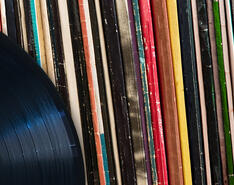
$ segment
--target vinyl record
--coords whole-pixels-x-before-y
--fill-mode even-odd
[[[209,30],[210,40],[212,59],[213,69],[215,88],[215,92],[217,112],[217,116],[219,128],[219,133],[220,145],[222,164],[223,180],[223,184],[226,185],[228,184],[228,182],[226,156],[226,147],[225,143],[224,126],[225,120],[228,121],[227,101],[227,98],[222,100],[221,93],[222,92],[224,92],[224,96],[226,93],[226,88],[225,83],[219,83],[220,76],[219,75],[219,68],[217,60],[216,40],[215,35],[214,20],[212,2],[213,1],[207,0],[207,8],[208,14]],[[224,69],[220,68],[220,72]],[[222,91],[221,88],[225,88]],[[223,117],[223,113],[225,117],[224,119]]]
[[[53,61],[55,77],[55,85],[67,107],[70,109],[69,102],[68,91],[67,80],[65,72],[64,63],[64,55],[62,39],[61,32],[60,20],[59,16],[58,7],[57,1],[53,0],[46,0],[47,6],[47,11],[49,23],[50,34],[52,47]],[[30,23],[27,27],[31,34],[31,27]],[[29,44],[29,46],[32,44],[30,40],[28,40]],[[30,48],[30,46],[29,48],[29,52],[31,55]],[[28,5],[24,8],[27,9]],[[25,14],[27,15],[27,11]],[[26,20],[26,22],[30,22],[28,21]],[[30,16],[25,16],[28,17]]]
[[[223,53],[224,52],[223,48],[222,39],[222,30],[220,19],[219,5],[219,1],[213,1],[213,6],[214,22],[216,39],[217,55],[219,70],[220,85],[221,91],[221,95],[222,101],[226,103],[225,100],[228,101],[228,95],[227,88],[226,83],[229,77],[229,81],[230,79],[230,74],[227,70],[228,65],[227,56],[228,58],[227,54]],[[232,150],[231,152],[230,127],[230,126],[224,119],[224,130],[226,146],[226,150],[227,168],[229,174],[230,172],[230,166],[233,170],[233,165],[231,154]],[[225,118],[224,115],[223,113],[223,118]],[[230,84],[230,80],[229,82],[228,84]]]
[[[230,62],[233,61],[234,61],[234,35],[233,31],[234,27],[233,22],[233,16],[232,11],[231,0],[225,0],[225,4],[224,15],[226,15],[226,26],[228,38],[229,49],[230,65],[231,71],[230,69],[231,74],[232,84],[232,90],[234,94],[234,62]]]
[[[35,52],[35,58],[38,64],[38,65],[42,66],[41,63],[40,49],[39,40],[38,27],[37,18],[36,7],[35,0],[30,0],[30,10],[32,22],[32,26],[33,36]]]
[[[105,141],[105,137],[103,121],[100,98],[98,79],[96,66],[94,44],[93,46],[92,26],[90,20],[90,11],[91,11],[89,7],[88,0],[79,0],[79,6],[81,21],[81,25],[83,36],[83,40],[84,48],[86,63],[86,68],[88,80],[90,99],[92,116],[94,129],[95,142],[96,146],[97,158],[99,172],[100,184],[102,185],[106,184],[110,184],[109,170],[108,163],[106,145]]]
[[[98,82],[99,87],[99,91],[101,107],[105,136],[105,140],[107,153],[108,167],[110,180],[110,184],[116,185],[116,179],[115,168],[112,144],[110,130],[110,122],[109,118],[107,101],[106,96],[106,89],[105,85],[103,68],[102,61],[102,57],[100,45],[100,41],[99,34],[97,18],[95,3],[93,0],[88,0],[89,7],[90,13],[90,18],[92,30],[93,42],[95,57],[96,66]]]
[[[16,0],[15,2],[17,6],[18,11],[17,12],[17,16],[18,20],[16,22],[18,21],[18,30],[19,30],[21,35],[20,36],[22,37],[17,39],[20,40],[21,46],[27,53],[28,51],[28,44],[27,35],[26,20],[25,15],[24,4],[23,0]]]
[[[148,147],[150,158],[151,174],[151,178],[149,176],[148,179],[149,184],[155,184],[157,183],[157,173],[155,157],[155,150],[153,132],[151,115],[150,104],[147,75],[144,48],[143,40],[142,36],[141,24],[139,8],[138,0],[132,0],[135,27],[137,40],[137,44],[139,59],[140,71],[142,83],[143,93],[144,97],[144,101],[145,117],[146,121],[145,122],[147,129],[148,144],[145,142],[144,144],[146,153]],[[143,139],[146,140],[146,138]],[[151,179],[151,183],[150,182]]]
[[[125,184],[136,184],[136,178],[134,161],[133,148],[132,138],[129,119],[128,108],[126,97],[125,81],[124,78],[122,54],[121,51],[118,25],[116,12],[115,1],[105,0],[100,0],[101,6],[103,22],[105,40],[107,51],[107,55],[109,71],[112,92],[115,117],[116,129],[119,151],[119,155],[121,167],[122,183]]]
[[[205,96],[206,108],[207,112],[208,134],[209,142],[210,158],[211,170],[212,184],[222,184],[222,177],[221,156],[219,144],[218,123],[216,111],[215,93],[214,84],[213,72],[212,63],[209,34],[208,27],[208,20],[206,4],[206,0],[198,0],[197,2],[199,29],[200,44],[201,50],[202,67],[204,83]]]
[[[21,16],[20,8],[20,4],[19,0],[15,0],[12,2],[14,2],[13,6],[14,4],[15,16],[15,21],[16,31],[16,35],[17,43],[22,47],[24,47],[23,36],[21,21],[22,17]]]
[[[152,0],[152,5],[154,20],[154,25],[155,31],[154,29],[156,43],[157,53],[157,58],[159,63],[165,63],[166,67],[171,65],[166,64],[167,61],[173,65],[174,78],[174,82],[176,97],[178,117],[178,121],[180,134],[180,142],[182,158],[183,170],[184,184],[191,184],[192,182],[191,166],[190,157],[190,153],[188,137],[187,120],[186,115],[185,102],[183,82],[182,68],[180,47],[179,34],[178,20],[177,9],[176,1],[170,1],[162,0],[164,1],[156,0]]]
[[[149,143],[148,138],[146,121],[144,105],[143,89],[141,77],[140,66],[140,60],[138,51],[137,36],[135,24],[133,4],[132,5],[132,0],[127,0],[128,3],[129,25],[130,23],[132,42],[132,47],[134,63],[136,79],[137,84],[137,88],[139,99],[139,104],[141,123],[142,133],[143,137],[140,139],[143,139],[143,145],[145,157],[145,163],[147,175],[147,178],[148,184],[152,184],[151,162],[150,159]],[[135,11],[138,11],[138,16],[139,14],[139,8]],[[138,17],[138,21],[139,19],[141,17]],[[140,37],[142,36],[141,34]]]
[[[226,48],[228,51],[226,52],[229,57],[229,62],[226,64],[229,69],[230,67],[230,69],[226,71],[229,71],[230,75],[229,74],[230,78],[228,82],[226,78],[227,86],[228,98],[229,112],[230,122],[233,123],[234,123],[234,117],[233,108],[234,88],[234,44],[234,37],[232,21],[233,18],[231,12],[231,5],[230,0],[226,0],[225,3],[225,9],[224,7],[224,2],[221,1],[220,4],[222,4],[223,6],[220,7],[220,14],[221,16],[223,11],[223,16],[224,18],[226,14],[226,19],[223,18],[223,22],[225,23],[222,23],[222,18],[221,21],[221,25],[225,25],[225,29],[227,32],[227,41]],[[231,135],[232,143],[232,149],[233,159],[234,157],[234,124],[230,124]],[[224,42],[223,44],[223,49],[224,47]],[[225,11],[226,9],[226,13],[225,15]],[[225,24],[226,22],[226,26]],[[232,85],[231,83],[232,81]]]
[[[36,59],[36,54],[34,37],[32,21],[31,10],[30,4],[30,0],[26,0],[22,2],[24,3],[23,5],[24,7],[25,21],[27,25],[26,24],[27,39],[28,43],[27,48],[28,48],[27,50],[30,55],[35,59]]]
[[[124,72],[126,87],[127,100],[128,104],[129,115],[129,119],[131,127],[133,146],[135,162],[136,178],[137,183],[142,184],[147,184],[147,179],[146,162],[143,139],[142,126],[142,122],[140,109],[139,98],[139,93],[138,88],[140,88],[137,83],[136,69],[134,65],[135,60],[139,59],[137,55],[136,47],[136,43],[131,33],[133,31],[130,23],[132,14],[128,10],[128,4],[127,0],[121,1],[115,1],[118,21],[119,26],[120,40],[122,52],[123,60]]]
[[[47,2],[45,1],[40,1],[40,6],[41,14],[42,18],[43,16],[42,21],[43,35],[45,51],[46,59],[47,70],[47,74],[53,83],[56,84],[55,73],[54,66],[52,44],[52,38],[50,34],[50,30],[49,19],[47,9]],[[25,22],[22,21],[22,28],[24,28]],[[25,42],[27,43],[27,41],[25,38]],[[23,14],[22,12],[22,16],[23,18]],[[19,0],[21,1],[23,0]]]
[[[17,42],[16,27],[15,16],[14,1],[12,0],[6,0],[5,3],[6,14],[8,35],[9,37],[10,38],[16,42]]]
[[[15,185],[47,184],[70,185],[85,184],[82,157],[77,135],[72,121],[54,87],[45,74],[25,52],[17,47],[5,36],[1,35],[0,40],[1,44],[0,49],[1,63],[0,61],[1,75],[1,84],[5,87],[1,92],[2,101],[0,114],[2,122],[0,130],[1,141],[0,142],[2,162],[0,172],[1,180],[2,184]]]
[[[82,132],[81,119],[80,112],[80,108],[79,104],[77,87],[75,69],[74,59],[72,47],[72,43],[70,30],[69,23],[69,17],[68,12],[67,3],[62,0],[63,1],[59,0],[55,3],[57,3],[59,16],[58,17],[60,21],[61,31],[61,41],[63,44],[63,49],[64,59],[63,63],[65,71],[67,82],[68,95],[69,100],[70,112],[76,128],[78,136],[81,142],[81,145],[82,153],[84,153],[83,137]]]
[[[193,18],[194,39],[196,56],[196,61],[197,73],[199,92],[200,101],[201,119],[202,124],[203,142],[204,150],[200,148],[202,154],[204,152],[203,158],[200,157],[202,163],[201,164],[202,168],[199,168],[199,166],[197,166],[197,171],[194,172],[198,175],[194,180],[195,185],[196,184],[198,183],[210,185],[212,184],[211,176],[210,161],[209,148],[207,122],[207,115],[205,101],[205,97],[204,84],[202,66],[201,49],[200,45],[199,28],[198,23],[197,2],[195,1],[191,1],[192,14]],[[195,165],[193,166],[196,166],[196,162]]]
[[[102,64],[103,72],[105,84],[106,96],[108,108],[109,120],[111,136],[111,141],[113,149],[113,157],[115,165],[116,181],[118,185],[122,185],[121,175],[120,162],[119,157],[119,153],[117,140],[116,129],[115,117],[114,112],[111,89],[110,78],[108,68],[107,53],[105,43],[104,33],[102,19],[100,4],[100,0],[95,0],[96,13],[97,17],[98,26],[98,30],[100,42],[100,46],[102,59]],[[113,179],[110,180],[113,181]]]
[[[185,1],[179,0],[177,1],[178,9],[178,14],[180,33],[180,39],[182,62],[184,83],[186,103],[186,110],[188,119],[189,141],[190,142],[191,158],[193,177],[194,184],[199,183],[197,184],[204,183],[204,171],[200,171],[201,167],[205,168],[204,167],[203,139],[202,134],[202,129],[201,114],[199,96],[197,71],[195,50],[193,30],[191,4],[189,0]]]
[[[234,30],[234,0],[231,0],[231,6],[232,20],[232,26]]]
[[[39,52],[40,56],[40,63],[43,70],[48,74],[47,63],[46,59],[45,46],[44,36],[43,27],[42,19],[44,19],[44,17],[42,17],[41,7],[40,2],[42,1],[39,1],[35,0],[35,7],[36,19],[38,34],[39,49],[40,53]]]
[[[157,67],[156,60],[155,45],[154,40],[152,20],[151,13],[150,1],[146,0],[140,0],[139,3],[141,19],[141,23],[142,33],[144,44],[145,59],[147,68],[147,74],[149,93],[151,111],[151,115],[153,131],[154,139],[155,151],[157,171],[158,181],[160,177],[160,182],[164,182],[167,183],[167,175],[166,156],[164,139],[163,128],[162,116],[159,89],[159,85]],[[174,141],[177,141],[178,134],[173,134],[176,138]],[[175,156],[176,158],[178,149],[175,149]],[[170,172],[171,165],[170,163],[169,168]],[[173,179],[172,182],[173,184]]]
[[[94,140],[94,131],[93,126],[91,109],[89,93],[85,59],[83,44],[80,17],[78,3],[79,2],[75,0],[73,1],[67,1],[69,18],[70,30],[71,32],[72,44],[74,59],[75,70],[79,100],[82,129],[83,141],[85,146],[84,149],[86,161],[86,167],[87,181],[88,185],[99,185],[99,178],[97,160],[97,155]]]
[[[221,28],[221,40],[222,44],[223,58],[225,75],[226,93],[227,98],[227,102],[229,117],[229,121],[231,122],[225,122],[224,129],[225,135],[227,135],[226,139],[228,144],[226,146],[226,152],[227,168],[229,179],[229,184],[233,184],[234,183],[234,179],[233,175],[234,171],[233,160],[233,153],[231,141],[232,136],[232,132],[234,120],[233,109],[233,101],[232,88],[229,61],[229,56],[228,48],[227,31],[226,26],[225,11],[224,2],[220,0],[219,5],[220,24]]]

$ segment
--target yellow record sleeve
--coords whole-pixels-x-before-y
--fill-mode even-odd
[[[185,99],[184,92],[183,75],[182,70],[181,51],[180,44],[179,27],[178,22],[177,5],[176,0],[167,0],[168,20],[169,24],[170,34],[172,53],[173,62],[174,74],[176,91],[177,105],[178,114],[179,122],[180,137],[182,156],[183,171],[184,177],[184,184],[187,185],[192,185],[191,163],[190,158],[189,144],[188,137],[187,120],[186,116]]]

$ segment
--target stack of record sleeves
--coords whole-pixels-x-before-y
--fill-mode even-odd
[[[87,185],[221,185],[234,185],[234,31],[234,0],[0,0],[0,30],[28,53],[50,78],[64,102],[67,110],[71,114],[80,142],[85,165],[85,176]]]

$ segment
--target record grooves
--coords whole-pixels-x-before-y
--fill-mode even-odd
[[[44,184],[69,185],[85,184],[83,166],[82,156],[76,132],[74,126],[55,89],[45,74],[35,63],[29,56],[16,46],[4,36],[0,34],[0,40],[1,44],[0,49],[1,60],[0,65],[1,75],[1,83],[6,87],[1,92],[2,103],[0,109],[1,123],[0,133],[1,137],[0,142],[1,151],[0,155],[3,162],[0,168],[0,175],[1,179],[4,184],[11,185],[16,184],[21,185],[39,185]]]

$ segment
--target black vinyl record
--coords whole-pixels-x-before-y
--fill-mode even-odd
[[[111,138],[110,127],[110,123],[109,118],[107,101],[106,96],[106,89],[105,85],[103,68],[101,50],[100,46],[100,42],[98,26],[96,10],[95,6],[95,2],[92,0],[88,0],[89,5],[90,17],[91,24],[92,30],[93,41],[95,56],[96,67],[97,73],[99,90],[101,106],[102,115],[104,128],[106,148],[107,151],[108,167],[110,179],[110,183],[113,185],[116,184],[116,179],[115,168],[113,151]]]
[[[13,0],[6,0],[5,3],[6,12],[7,24],[8,35],[12,40],[17,41],[16,29],[15,14],[14,4]]]
[[[0,93],[1,100],[0,111],[1,124],[0,129],[0,183],[6,185],[85,185],[84,169],[82,155],[76,132],[73,123],[53,85],[46,75],[33,59],[26,54],[23,50],[19,48],[1,33],[0,38],[0,55],[1,59],[0,64],[0,82],[2,86]]]
[[[212,182],[214,184],[222,184],[222,175],[221,156],[219,144],[219,140],[218,123],[216,111],[215,93],[214,82],[211,51],[208,24],[208,19],[206,1],[204,0],[197,0],[198,19],[200,43],[201,51],[202,67],[204,83],[205,97],[206,104],[207,120],[208,135],[210,155],[211,172]]]
[[[69,105],[68,89],[67,84],[67,80],[65,72],[64,63],[64,55],[62,38],[61,31],[60,21],[58,9],[58,2],[55,0],[46,0],[47,4],[47,9],[49,22],[50,30],[51,41],[53,56],[55,72],[55,78],[56,88],[57,88],[65,103],[68,109],[70,108]]]
[[[94,140],[94,133],[93,126],[91,109],[88,82],[86,70],[85,54],[84,53],[82,34],[80,18],[80,14],[77,0],[67,0],[69,18],[72,43],[74,59],[76,78],[77,81],[80,110],[82,129],[83,139],[85,147],[84,147],[86,159],[86,163],[87,183],[90,185],[99,185],[99,178],[97,160],[97,156],[95,144]]]
[[[14,0],[14,9],[15,21],[16,37],[17,43],[22,47],[24,46],[23,43],[24,45],[23,41],[23,37],[22,28],[20,22],[22,18],[21,14],[20,13],[19,1],[18,0]]]
[[[30,4],[30,0],[24,0],[24,11],[26,16],[25,17],[25,21],[27,25],[26,28],[28,44],[28,52],[35,60],[36,58],[36,53],[34,37],[33,31],[32,20]]]
[[[110,76],[114,110],[116,126],[116,130],[118,142],[119,155],[121,167],[122,183],[131,185],[136,183],[135,162],[134,164],[133,146],[131,132],[126,94],[126,90],[124,77],[123,64],[118,25],[116,12],[115,1],[113,0],[102,0],[100,1],[103,20],[104,33],[106,46],[107,50],[107,55],[109,71]]]
[[[182,58],[182,62],[184,83],[185,95],[186,109],[188,125],[189,138],[190,150],[191,156],[190,154],[191,162],[193,183],[199,185],[206,184],[205,164],[204,157],[203,139],[202,130],[201,114],[200,105],[198,86],[197,70],[196,63],[195,49],[193,31],[192,18],[191,5],[189,0],[183,1],[185,0],[177,0],[178,4],[178,13],[180,33],[181,50]]]

